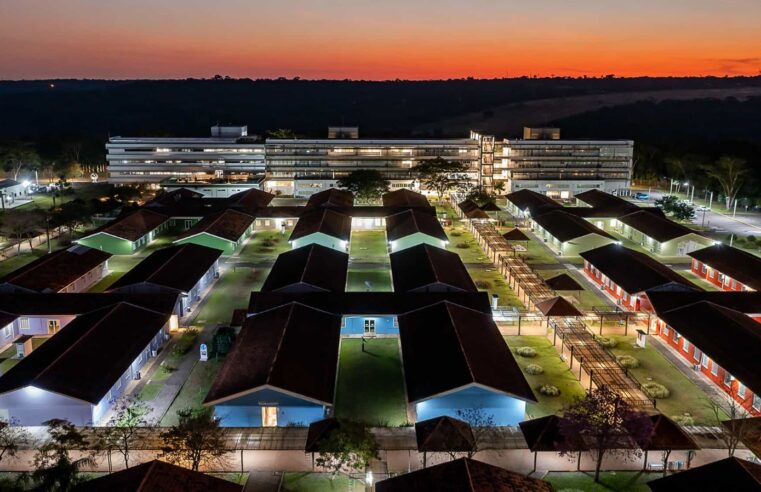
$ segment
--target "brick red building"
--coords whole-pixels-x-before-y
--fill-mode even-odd
[[[680,275],[647,255],[616,244],[611,244],[581,253],[579,254],[584,260],[584,273],[603,290],[613,297],[621,307],[635,311],[648,309],[648,300],[644,293],[649,290],[670,291],[699,290],[696,286]]]
[[[692,259],[691,269],[692,273],[724,290],[731,291],[756,291],[761,290],[761,258],[736,248],[726,245],[718,244],[713,246],[691,252],[689,255]]]

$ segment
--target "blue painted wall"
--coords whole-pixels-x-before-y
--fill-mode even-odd
[[[278,406],[278,426],[283,427],[291,425],[302,425],[306,426],[315,421],[325,418],[326,410],[324,406],[270,389],[264,389],[214,406],[215,413],[221,420],[221,425],[225,427],[258,427],[262,426],[261,411],[261,406]]]
[[[341,335],[364,335],[364,325],[365,319],[375,319],[375,331],[376,335],[399,335],[398,327],[394,327],[394,322],[395,316],[380,316],[368,315],[366,316],[344,316],[341,331]]]
[[[448,416],[459,419],[457,411],[468,408],[479,408],[483,409],[484,414],[493,416],[495,425],[502,426],[514,426],[525,419],[525,402],[521,400],[477,387],[471,387],[444,396],[416,403],[417,421],[421,421],[441,416]]]

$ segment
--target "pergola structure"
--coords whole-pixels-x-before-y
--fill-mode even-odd
[[[655,402],[647,397],[641,389],[641,384],[625,369],[620,366],[613,355],[596,341],[583,322],[573,318],[560,318],[550,320],[550,325],[554,330],[553,343],[557,348],[560,343],[559,351],[568,359],[571,371],[578,374],[578,380],[587,384],[590,390],[594,387],[607,386],[634,407],[640,408],[655,407]],[[574,372],[574,360],[579,370]]]
[[[593,315],[599,318],[599,334],[603,335],[603,327],[604,321],[614,321],[624,325],[624,335],[628,335],[628,330],[630,321],[638,322],[639,321],[645,322],[647,327],[647,333],[649,334],[650,323],[651,315],[644,312],[637,312],[625,310],[617,307],[612,309],[607,307],[602,307],[594,306],[592,309]]]

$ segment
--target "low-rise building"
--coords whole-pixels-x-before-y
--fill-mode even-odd
[[[761,290],[761,259],[757,256],[727,245],[717,244],[709,247],[693,251],[687,254],[692,258],[691,267],[692,273],[724,290],[735,291]]]
[[[652,290],[699,290],[696,286],[676,272],[647,255],[616,244],[611,244],[580,253],[584,261],[584,273],[597,285],[615,299],[618,304],[626,309],[634,310],[649,309],[645,291]]]
[[[575,256],[582,252],[617,242],[614,237],[587,221],[561,209],[557,209],[540,214],[531,218],[535,234],[540,237],[557,254],[563,256]]]
[[[28,201],[28,187],[21,183],[12,179],[2,179],[0,182],[0,208],[4,209],[7,208],[11,208],[17,205],[17,202],[21,202]]]
[[[231,209],[227,209],[205,217],[177,237],[174,244],[194,244],[219,250],[226,255],[234,255],[253,232],[254,217],[248,214]]]
[[[136,211],[122,217],[117,218],[98,228],[88,235],[78,240],[79,244],[104,251],[116,255],[130,255],[153,241],[158,235],[169,227],[169,216],[142,207]]]
[[[100,250],[80,245],[74,245],[68,248],[59,250],[43,256],[20,268],[4,276],[0,281],[0,293],[16,292],[57,293],[68,293],[83,292],[99,281],[108,274],[108,261],[112,254]]]
[[[212,406],[224,426],[239,427],[280,427],[299,424],[304,425],[323,419],[334,402],[337,372],[341,320],[339,316],[295,303],[283,306],[249,316],[206,397],[203,405]]]
[[[618,230],[620,234],[659,256],[684,256],[697,249],[712,245],[714,241],[679,223],[644,210],[640,210],[618,218]]]
[[[108,292],[151,294],[168,292],[179,295],[176,312],[181,316],[192,308],[201,298],[206,288],[212,283],[219,273],[219,259],[222,253],[220,250],[194,244],[182,244],[161,249],[153,252],[109,287]]]
[[[347,253],[342,252],[316,244],[310,244],[279,255],[267,276],[261,289],[262,292],[302,293],[311,292],[344,292],[346,284],[349,258]]]
[[[163,345],[169,315],[122,302],[80,316],[23,359],[0,378],[0,414],[15,424],[25,426],[39,426],[51,419],[66,419],[78,426],[97,425],[111,407],[113,401],[123,393],[127,385],[138,376],[143,365]]]
[[[385,217],[386,235],[391,253],[421,244],[427,244],[444,249],[448,242],[448,238],[434,211],[415,209],[413,208]]]
[[[314,209],[303,213],[299,218],[290,235],[289,241],[294,249],[313,244],[319,244],[343,252],[348,252],[352,223],[352,217],[327,208],[314,207]]]
[[[414,408],[415,422],[442,416],[458,417],[458,411],[477,410],[493,418],[494,424],[500,426],[516,425],[525,418],[525,404],[536,400],[531,388],[490,315],[448,302],[442,302],[398,316],[403,368],[408,403]]]
[[[424,243],[390,254],[391,270],[394,291],[399,293],[442,292],[474,292],[478,290],[458,254]]]

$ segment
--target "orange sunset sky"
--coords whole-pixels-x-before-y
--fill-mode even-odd
[[[299,0],[295,1],[221,0],[0,0],[0,79],[69,78],[168,78],[203,77],[220,74],[236,77],[275,77],[385,79],[429,79],[472,76],[484,78],[527,75],[656,75],[761,75],[761,0],[461,0]]]

